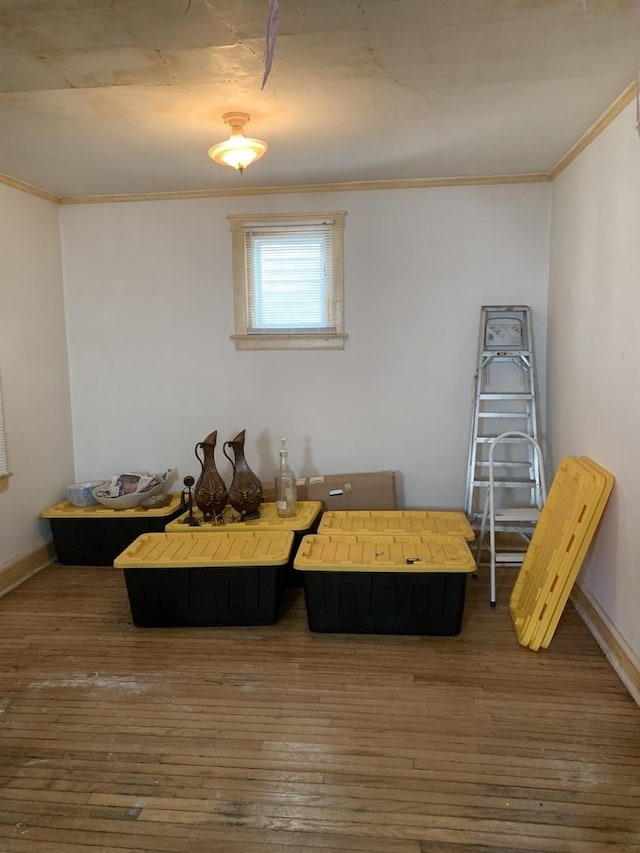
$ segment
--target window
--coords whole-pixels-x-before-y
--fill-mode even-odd
[[[6,490],[8,486],[9,478],[6,444],[4,427],[4,423],[2,399],[2,389],[0,385],[0,492]]]
[[[343,293],[343,238],[345,213],[228,215],[232,235],[235,320],[235,349],[261,349],[344,348]]]

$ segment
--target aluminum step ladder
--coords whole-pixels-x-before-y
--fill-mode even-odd
[[[522,305],[484,305],[481,309],[477,370],[474,379],[474,400],[467,474],[465,511],[473,528],[479,530],[485,505],[489,483],[489,453],[494,439],[506,433],[513,433],[500,441],[493,454],[493,479],[499,507],[533,511],[541,506],[541,457],[534,446],[538,443],[538,421],[531,309]],[[513,532],[514,527],[524,534],[531,534],[536,524],[534,519],[495,525],[496,531]]]
[[[476,565],[479,569],[487,525],[489,523],[490,581],[490,603],[493,608],[496,603],[496,565],[501,564],[520,565],[523,561],[525,552],[521,550],[497,550],[496,530],[521,536],[528,543],[543,506],[546,499],[546,486],[542,453],[538,443],[529,435],[514,430],[496,437],[491,444],[489,453],[488,468],[489,480],[481,522],[477,548]],[[535,507],[502,507],[497,505],[496,500],[495,462],[494,457],[500,443],[511,438],[519,438],[530,443],[533,452],[537,457],[540,480],[539,501]]]

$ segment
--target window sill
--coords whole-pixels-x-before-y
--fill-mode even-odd
[[[3,492],[7,490],[9,485],[9,480],[11,473],[6,475],[0,475],[0,492]]]
[[[305,349],[344,349],[345,341],[348,336],[344,334],[332,334],[328,335],[316,334],[254,334],[250,335],[232,335],[236,350],[279,350],[294,349],[298,350]]]

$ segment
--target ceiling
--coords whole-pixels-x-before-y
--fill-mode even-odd
[[[636,77],[640,63],[640,12],[635,0],[280,0],[280,19],[271,76],[261,91],[269,0],[139,0],[0,0],[0,173],[62,196],[207,191],[344,182],[547,173]],[[208,160],[208,147],[229,135],[221,114],[234,109],[252,114],[245,133],[267,140],[270,151],[242,175]]]

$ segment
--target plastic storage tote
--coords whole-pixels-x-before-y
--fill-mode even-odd
[[[461,631],[467,575],[475,571],[475,563],[468,545],[460,535],[440,534],[363,534],[343,535],[318,534],[304,537],[295,559],[295,570],[302,572],[309,627],[312,631],[330,632],[435,635],[455,635]]]
[[[476,536],[464,513],[452,511],[433,511],[405,510],[381,511],[328,511],[324,513],[318,529],[318,533],[410,533],[415,534],[432,533],[461,535],[466,541],[472,541]]]
[[[614,486],[614,476],[587,457],[566,457],[561,460],[510,598],[510,611],[518,641],[534,651],[547,647],[550,643]]]
[[[179,516],[184,511],[179,494],[174,494],[166,507],[146,509],[141,507],[125,510],[110,509],[98,504],[85,507],[76,507],[68,501],[57,504],[42,512],[40,516],[50,521],[58,563],[66,565],[112,566],[115,558],[141,534],[164,531],[166,524]]]
[[[294,541],[291,558],[284,577],[285,585],[290,586],[300,585],[299,575],[293,571],[293,558],[303,537],[314,532],[317,528],[322,508],[321,501],[298,501],[296,515],[286,518],[278,516],[275,502],[261,503],[259,519],[237,522],[230,520],[234,517],[232,509],[228,506],[223,515],[224,523],[203,520],[202,513],[194,507],[193,516],[200,524],[195,527],[189,527],[189,512],[184,513],[164,527],[167,533],[213,533],[259,531],[293,531]]]
[[[115,559],[114,566],[123,570],[134,624],[141,627],[261,625],[274,623],[278,619],[282,588],[282,573],[289,560],[293,543],[293,533],[289,531],[266,532],[180,533],[144,534]]]

